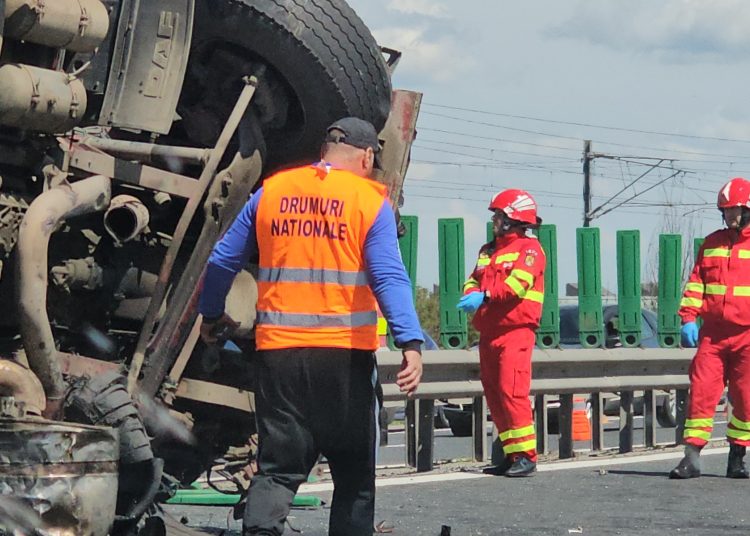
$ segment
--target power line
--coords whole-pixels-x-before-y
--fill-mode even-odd
[[[520,119],[546,123],[595,128],[607,130],[643,134],[647,134],[681,138],[706,140],[749,144],[750,140],[718,137],[704,136],[639,129],[628,128],[569,121],[554,120],[535,117],[518,115],[495,112],[428,103],[424,103],[423,106],[431,107],[476,113],[487,115]],[[422,112],[429,114],[435,114],[430,112]]]

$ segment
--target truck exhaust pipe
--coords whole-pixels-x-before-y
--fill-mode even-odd
[[[19,289],[20,332],[30,367],[42,383],[47,399],[47,407],[43,415],[49,418],[58,417],[65,390],[61,369],[47,311],[48,263],[48,249],[50,237],[65,219],[103,210],[109,205],[111,193],[111,182],[109,178],[98,175],[69,184],[65,182],[48,190],[36,198],[27,210],[20,228],[17,246],[18,258],[16,273]]]
[[[138,198],[128,195],[118,195],[112,201],[104,216],[104,226],[108,233],[114,238],[117,243],[125,243],[139,236],[148,225],[150,217],[149,212],[145,205]]]

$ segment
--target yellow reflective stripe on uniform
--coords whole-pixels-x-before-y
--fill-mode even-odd
[[[524,297],[524,300],[535,301],[533,302],[543,303],[544,299],[544,295],[542,292],[531,290],[529,290]]]
[[[749,297],[750,295],[750,287],[748,286],[735,286],[737,287],[733,287],[732,293],[734,296],[745,297]]]
[[[743,259],[750,259],[750,250],[740,249],[738,252],[738,258]]]
[[[741,421],[734,416],[732,416],[732,417],[729,424],[734,427],[743,430],[750,431],[750,422]]]
[[[472,278],[470,278],[464,283],[463,290],[464,293],[468,290],[479,287],[479,282]]]
[[[477,266],[488,266],[490,263],[490,258],[479,258],[477,261]]]
[[[719,284],[705,284],[705,294],[710,295],[725,295],[727,291],[727,286]]]
[[[518,297],[522,298],[526,295],[527,290],[516,277],[512,275],[505,279],[505,283],[513,290]]]
[[[706,441],[710,440],[711,436],[710,432],[705,431],[696,429],[689,429],[685,428],[683,436],[685,438],[693,437],[706,440]]]
[[[536,446],[536,439],[526,441],[512,444],[508,445],[503,445],[503,452],[507,455],[519,452],[525,452],[535,450]]]
[[[726,248],[713,248],[709,249],[705,249],[703,253],[704,258],[707,257],[726,257],[726,258],[730,257],[730,250]]]
[[[713,418],[701,418],[699,419],[686,419],[685,424],[686,428],[713,428]]]
[[[530,425],[519,429],[514,429],[508,430],[499,434],[500,441],[505,441],[508,439],[515,439],[533,435],[535,431],[534,425]]]
[[[705,288],[704,284],[700,283],[692,282],[687,282],[685,290],[688,291],[695,292],[699,292],[703,293],[705,289]]]
[[[386,335],[387,333],[387,322],[385,318],[379,317],[377,323],[377,333],[379,336],[382,335]]]
[[[495,264],[499,264],[505,262],[513,262],[518,259],[520,254],[517,252],[513,253],[509,253],[498,255],[495,259]]]
[[[681,300],[680,305],[682,307],[695,307],[700,308],[703,304],[703,300],[698,298],[686,297]]]
[[[533,286],[535,278],[532,274],[526,271],[518,269],[513,269],[510,275],[515,277],[518,279],[527,283],[529,287]]]
[[[750,439],[750,432],[741,430],[731,429],[733,428],[728,428],[726,433],[727,437],[735,439],[749,441]]]

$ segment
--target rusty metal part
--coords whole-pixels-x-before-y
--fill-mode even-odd
[[[169,373],[168,377],[170,381],[175,383],[179,382],[196,345],[200,337],[200,329],[202,321],[202,317],[198,316],[182,348]],[[165,398],[165,403],[172,404],[171,396],[170,399]]]
[[[236,388],[204,381],[185,378],[180,381],[175,395],[179,398],[232,408],[249,413],[254,413],[255,409],[254,396],[251,392]]]
[[[0,461],[0,495],[12,495],[33,507],[41,515],[45,532],[51,534],[72,534],[88,536],[106,536],[114,519],[118,483],[117,466],[119,456],[117,434],[112,428],[66,424],[38,419],[11,420],[0,420],[0,452],[4,453]]]
[[[48,279],[48,249],[50,236],[66,218],[103,210],[108,206],[110,198],[111,180],[103,176],[95,176],[70,184],[65,184],[48,190],[36,198],[27,211],[20,229],[17,247],[18,259],[16,270],[19,289],[20,330],[30,367],[42,382],[48,401],[48,413],[50,409],[50,401],[59,402],[64,393],[62,373],[46,308]]]
[[[63,48],[77,52],[93,52],[106,37],[109,25],[109,13],[100,0],[5,0],[5,19],[4,37],[8,39],[22,40],[55,48]]]
[[[87,137],[80,142],[85,145],[104,151],[116,157],[128,160],[137,160],[149,164],[156,162],[163,162],[169,164],[173,161],[183,163],[203,165],[208,161],[211,151],[206,149],[176,146],[166,146],[149,143],[91,137]]]
[[[105,230],[114,238],[117,243],[124,243],[132,240],[139,236],[146,228],[149,224],[150,216],[149,212],[145,205],[136,197],[129,195],[119,195],[112,199],[111,203],[104,216],[104,222]]]
[[[4,125],[47,133],[64,133],[76,126],[84,116],[87,106],[87,96],[83,81],[71,79],[66,73],[23,64],[9,63],[0,67],[0,123]]]
[[[416,125],[423,94],[415,92],[402,90],[393,90],[391,112],[384,128],[378,136],[383,142],[383,148],[380,158],[383,170],[377,170],[374,178],[388,187],[388,194],[394,209],[398,206],[398,202],[409,163],[410,149],[416,135]]]
[[[117,158],[96,150],[88,148],[81,144],[76,144],[70,153],[70,166],[91,173],[106,175],[123,182],[185,198],[191,198],[198,189],[198,181],[193,178],[133,162]],[[63,151],[68,151],[68,143],[61,140],[60,146]]]
[[[109,362],[83,356],[61,352],[57,352],[57,356],[59,361],[62,374],[69,376],[81,378],[86,376],[91,377],[110,371],[122,371],[122,366],[118,363]]]
[[[167,288],[172,278],[172,270],[187,230],[199,206],[204,193],[210,186],[215,177],[219,164],[249,105],[258,83],[254,77],[245,78],[245,85],[215,147],[207,164],[200,175],[197,191],[189,199],[173,235],[173,239],[165,256],[159,276],[159,281],[151,301],[136,347],[129,373],[129,388],[132,392],[139,378],[145,359],[147,347],[156,323],[159,310],[165,297]],[[186,283],[185,273],[193,273],[186,269],[173,295],[178,299],[191,294],[195,289],[199,275],[190,283]],[[146,390],[149,395],[154,396],[162,379],[171,366],[171,362],[159,367],[160,375],[155,386],[152,381]],[[190,263],[200,262],[202,269],[206,259],[201,259],[194,253],[190,259]],[[170,308],[181,312],[184,307],[170,303]],[[160,330],[166,324],[163,318]],[[189,328],[193,326],[191,320]]]
[[[22,410],[29,414],[40,416],[46,406],[46,402],[44,390],[40,381],[30,370],[13,361],[2,359],[0,362],[0,393],[3,396],[12,396],[15,400],[16,404],[22,404]]]

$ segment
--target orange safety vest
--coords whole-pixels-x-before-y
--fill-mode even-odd
[[[369,286],[363,257],[365,239],[385,200],[386,188],[377,182],[360,177],[350,172],[319,165],[300,167],[278,173],[265,181],[257,212],[256,231],[259,248],[259,264],[256,345],[261,350],[303,347],[329,347],[374,350],[378,348],[376,300]]]

